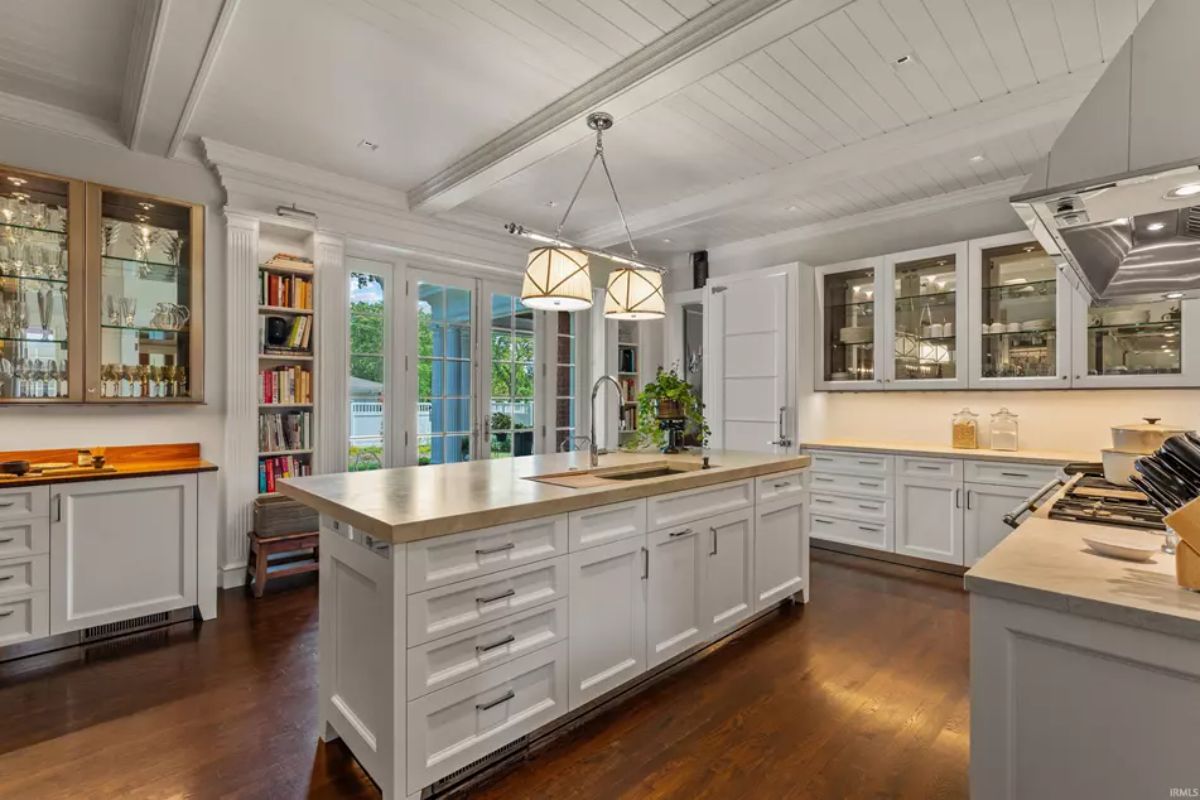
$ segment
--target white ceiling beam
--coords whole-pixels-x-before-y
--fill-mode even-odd
[[[118,123],[122,138],[130,149],[137,150],[151,84],[160,53],[167,14],[167,6],[172,0],[139,0],[132,29]]]
[[[239,0],[223,0],[220,11],[209,38],[174,131],[167,149],[166,156],[170,158],[175,156],[181,143],[186,135],[223,43],[237,8]]]
[[[619,120],[657,102],[753,52],[850,4],[851,0],[723,0],[593,78],[409,191],[408,200],[411,209],[434,213],[451,210],[520,171],[590,136],[581,123],[588,113],[602,109]]]
[[[769,199],[801,196],[804,191],[856,176],[876,173],[962,147],[1058,121],[1066,122],[1098,78],[1104,67],[1103,63],[949,113],[925,120],[831,151],[627,217],[634,238],[662,233],[687,224],[702,221],[728,210]],[[575,237],[581,243],[604,248],[624,241],[624,230],[618,221],[588,230]]]

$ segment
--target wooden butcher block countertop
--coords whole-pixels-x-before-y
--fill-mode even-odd
[[[70,466],[64,470],[50,470],[40,473],[31,472],[23,476],[0,475],[0,489],[44,484],[96,480],[104,480],[213,471],[218,470],[217,466],[201,458],[199,443],[169,444],[105,447],[105,465],[103,469],[76,467],[77,449],[56,449],[17,451],[0,451],[0,462],[23,460],[35,465],[46,463],[64,463]]]

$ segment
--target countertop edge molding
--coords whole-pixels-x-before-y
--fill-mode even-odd
[[[802,442],[799,448],[810,450],[827,450],[865,452],[890,455],[1020,463],[1054,465],[1078,461],[1093,462],[1099,460],[1099,450],[1089,453],[1074,453],[1034,450],[1003,451],[982,448],[974,449],[961,449],[943,445],[912,443],[876,443],[847,440],[824,440],[812,442]]]

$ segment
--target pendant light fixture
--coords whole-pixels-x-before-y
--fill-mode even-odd
[[[607,284],[604,314],[605,318],[631,320],[660,319],[665,316],[665,302],[662,286],[662,270],[640,262],[605,156],[602,135],[614,125],[612,115],[596,111],[587,117],[587,126],[597,133],[593,156],[552,237],[543,236],[511,222],[506,229],[539,241],[541,245],[530,250],[522,290],[522,303],[534,309],[554,311],[577,311],[592,307],[589,255],[594,255],[610,259],[622,265],[611,270]],[[566,243],[561,237],[562,230],[597,160],[601,163],[620,217],[632,255],[628,258]]]

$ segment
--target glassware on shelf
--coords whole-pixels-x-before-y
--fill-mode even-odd
[[[956,351],[953,332],[956,322],[956,259],[953,253],[895,264],[893,271],[895,302],[894,377],[899,380],[953,379],[956,375]]]
[[[875,302],[874,298],[875,268],[865,268],[824,275],[824,329],[823,333],[824,361],[824,379],[831,382],[873,380],[875,376],[874,339],[875,321]]]
[[[1057,373],[1057,271],[1053,260],[1035,243],[1024,243],[986,249],[982,255],[981,287],[982,299],[982,355],[981,374],[986,378],[1051,377]]]
[[[967,408],[963,409],[952,417],[952,447],[958,449],[976,449],[978,445],[978,416]]]
[[[992,450],[1009,451],[1016,451],[1018,447],[1018,416],[1003,407],[991,415],[989,431],[990,435],[990,446]]]

